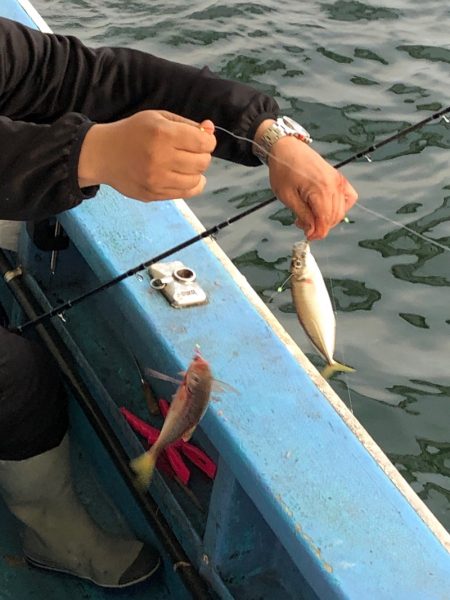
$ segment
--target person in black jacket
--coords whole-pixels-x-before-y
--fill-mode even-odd
[[[99,184],[109,184],[124,195],[144,202],[181,197],[189,198],[203,191],[212,155],[248,166],[268,164],[271,187],[279,199],[296,214],[298,224],[310,240],[323,238],[357,200],[357,195],[350,183],[307,144],[308,134],[301,126],[280,115],[276,101],[251,87],[218,78],[207,68],[200,69],[171,62],[138,51],[121,48],[88,49],[75,37],[43,34],[6,19],[0,19],[0,219],[11,221],[39,220],[73,207],[97,194]],[[161,562],[156,550],[135,540],[121,540],[102,531],[91,519],[74,494],[69,473],[66,401],[65,393],[50,359],[40,347],[0,326],[0,488],[12,512],[25,524],[24,553],[31,564],[86,578],[102,586],[123,587],[148,578]],[[230,130],[238,137],[254,140],[250,143],[216,130],[216,126]]]

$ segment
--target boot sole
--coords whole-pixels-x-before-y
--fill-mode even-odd
[[[80,575],[73,571],[59,567],[50,565],[43,563],[36,559],[29,556],[25,555],[25,559],[31,566],[42,569],[69,575],[81,579],[91,582],[100,587],[110,589],[122,589],[133,586],[148,579],[157,571],[161,564],[161,558],[158,558],[158,562],[153,568],[153,569],[138,579],[132,581],[125,584],[109,584],[101,583],[92,578],[86,576]]]

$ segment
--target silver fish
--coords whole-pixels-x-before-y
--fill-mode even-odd
[[[292,297],[300,324],[312,342],[328,363],[322,374],[324,378],[328,378],[337,371],[351,372],[355,370],[334,360],[336,325],[335,316],[329,295],[320,270],[311,252],[309,243],[305,240],[294,244],[291,263],[291,271],[292,281],[291,285]]]
[[[131,463],[131,467],[136,474],[138,485],[143,488],[148,487],[152,477],[158,456],[163,449],[180,438],[187,442],[192,435],[198,423],[206,411],[209,401],[213,378],[207,361],[203,359],[197,350],[171,402],[169,411],[166,417],[160,434],[156,442],[152,445],[151,449],[135,459]],[[165,380],[174,381],[173,379],[161,374],[160,378]],[[155,376],[159,376],[156,372],[152,371]]]

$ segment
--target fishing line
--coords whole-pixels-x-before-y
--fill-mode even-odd
[[[443,245],[415,231],[409,227],[398,222],[383,216],[375,211],[369,209],[360,203],[355,203],[356,206],[406,230],[414,234],[420,238],[445,250],[450,252],[450,248]],[[371,160],[368,154],[378,148],[398,138],[399,134],[397,133],[376,144],[372,145],[370,150],[364,151],[360,153],[360,157],[365,157],[370,163]],[[292,276],[291,274],[276,290],[269,298],[267,304],[271,303],[276,295],[282,292],[285,286],[289,281]],[[427,118],[403,130],[402,133],[404,135],[419,128],[431,119]],[[220,126],[216,126],[217,129],[225,132],[237,139],[244,141],[253,141],[238,135]],[[350,412],[354,413],[350,389],[347,382],[345,382],[348,397]],[[289,163],[269,153],[274,160],[289,167],[294,172],[299,172],[291,167]],[[444,116],[450,107],[431,117],[432,118],[443,117],[448,124],[449,120]],[[333,278],[330,279],[331,296],[335,302],[335,297],[333,283]],[[335,167],[338,168],[351,161],[353,158],[345,160]],[[342,352],[344,363],[346,364],[344,347],[342,347]],[[255,146],[264,151],[266,150],[258,144],[253,142]]]
[[[440,111],[415,124],[414,124],[368,148],[353,156],[337,164],[334,168],[338,169],[347,164],[357,159],[363,157],[370,161],[369,153],[417,129],[432,120],[442,116],[448,124],[449,120],[445,116],[446,112],[450,112],[450,107]],[[441,244],[440,243],[417,232],[405,225],[382,215],[366,207],[359,202],[353,205],[371,213],[414,234],[425,241],[435,245],[446,251],[450,251],[450,248]],[[236,134],[220,126],[216,126],[216,129],[220,130],[239,140],[251,142],[255,146],[265,152],[265,150],[262,146],[248,138]],[[272,157],[275,161],[290,168],[292,172],[302,175],[301,171],[292,168],[288,162],[281,159],[269,152],[268,156]],[[279,287],[274,294],[270,297],[269,302],[272,301],[275,295],[281,291]],[[280,287],[283,289],[289,278]],[[344,221],[349,221],[345,217]]]
[[[354,205],[361,209],[366,211],[390,223],[402,228],[423,240],[444,250],[445,251],[450,252],[450,247],[446,246],[435,240],[427,237],[411,228],[399,222],[385,216],[370,209],[358,202]]]
[[[276,291],[270,296],[268,301],[267,302],[267,303],[271,303],[276,295],[283,292],[285,288],[285,285],[289,282],[292,277],[292,274],[290,274],[287,278],[281,285],[277,287]]]
[[[376,150],[422,127],[426,124],[441,117],[448,123],[449,121],[445,115],[450,112],[450,106],[434,113],[423,119],[376,143],[342,161],[335,165],[335,168],[338,169],[360,158],[365,158],[371,163],[370,154]],[[266,154],[266,149],[261,146],[249,138],[238,135],[220,126],[215,125],[215,129],[222,131],[239,140],[251,143]],[[271,153],[267,154],[278,162],[287,166],[297,174],[303,174],[299,171],[293,170],[290,164],[275,156]]]
[[[56,316],[62,316],[62,313],[75,306],[84,300],[113,286],[151,266],[203,239],[214,235],[224,228],[261,209],[278,200],[275,196],[257,204],[218,224],[213,226],[175,246],[109,280],[105,283],[101,284],[41,315],[36,318],[16,327],[15,331],[20,333],[45,321]],[[450,111],[450,106],[436,112],[422,120],[370,146],[335,165],[336,170],[362,157],[368,158],[369,154],[379,148],[423,126],[429,122],[445,115]],[[216,128],[240,139],[241,137],[223,128],[216,126]],[[241,138],[250,143],[254,144],[253,139]]]
[[[444,245],[438,242],[419,233],[413,229],[399,222],[385,216],[373,210],[366,207],[359,202],[353,205],[367,212],[401,228],[405,229],[405,230],[421,239],[438,247],[445,251],[450,252],[450,247]],[[346,380],[345,383],[349,400],[349,404],[352,414],[354,414],[351,397],[350,388]],[[330,278],[331,294],[334,300],[334,296],[333,283],[332,278]],[[342,346],[343,350],[342,352],[345,364],[346,364],[344,346]]]
[[[347,392],[349,403],[349,408],[353,416],[354,414],[352,400],[349,385],[346,378],[344,382]],[[329,278],[331,291],[331,296],[333,299],[333,311],[336,316],[336,310],[335,297],[332,277]],[[345,347],[342,343],[342,348],[343,364],[347,365],[348,364],[345,357]],[[329,256],[327,253],[327,262],[329,265]],[[337,318],[336,321],[337,324]]]

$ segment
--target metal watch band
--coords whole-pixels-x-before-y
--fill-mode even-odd
[[[277,119],[276,122],[268,127],[261,138],[258,145],[254,147],[254,153],[263,163],[267,164],[269,155],[274,144],[283,137],[287,136],[291,136],[295,137],[301,141],[308,144],[312,141],[310,134],[298,123],[289,117],[284,116]]]

